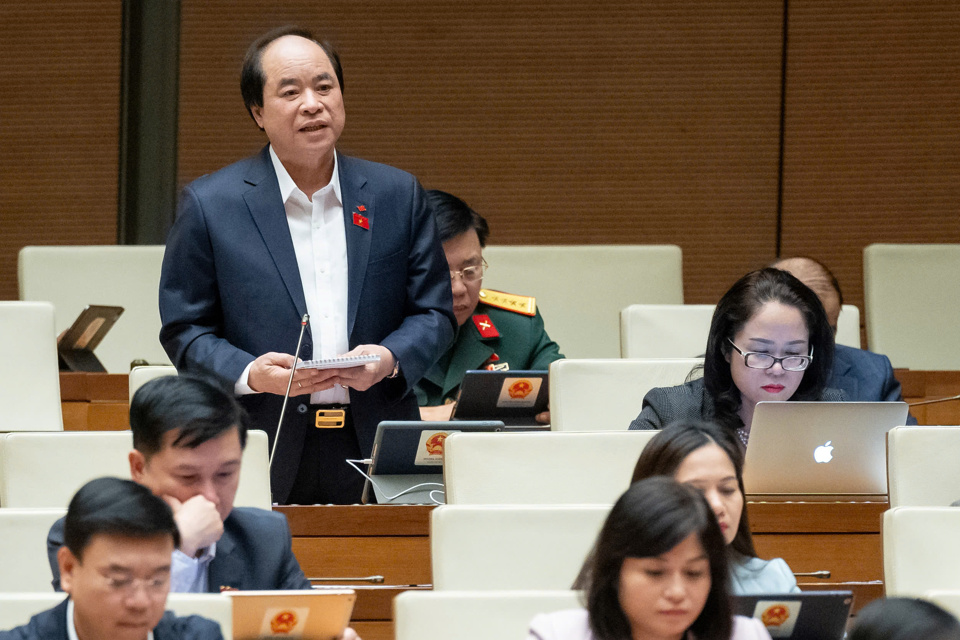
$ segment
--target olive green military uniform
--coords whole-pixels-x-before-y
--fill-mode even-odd
[[[514,370],[547,370],[551,362],[564,358],[558,346],[546,333],[543,321],[531,298],[509,295],[510,300],[530,300],[528,311],[514,311],[487,304],[483,300],[499,293],[483,289],[480,302],[469,320],[460,327],[455,343],[425,375],[415,388],[420,406],[436,406],[455,400],[466,371],[496,367]],[[482,337],[480,327],[487,323],[493,326],[493,332],[487,327],[482,328],[487,334],[498,333],[497,337]]]

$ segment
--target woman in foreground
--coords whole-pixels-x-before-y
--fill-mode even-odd
[[[739,446],[731,434],[712,422],[682,421],[669,425],[651,439],[641,454],[630,482],[635,482],[649,477],[663,475],[672,477],[678,482],[690,485],[702,491],[717,518],[727,546],[730,572],[730,587],[733,594],[778,594],[799,591],[795,578],[785,561],[779,558],[764,561],[758,557],[753,544],[749,525],[742,477],[743,459]]]
[[[654,477],[633,484],[614,505],[602,529],[584,572],[586,608],[537,615],[531,623],[528,640],[768,640],[769,635],[759,621],[732,615],[727,584],[726,546],[719,525],[700,491],[664,477]]]

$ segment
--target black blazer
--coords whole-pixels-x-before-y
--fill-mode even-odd
[[[641,413],[630,423],[629,430],[653,429],[660,429],[674,421],[683,420],[710,420],[713,416],[713,401],[706,391],[704,382],[701,378],[673,387],[655,388],[649,391],[644,398]],[[825,401],[843,401],[847,399],[842,391],[826,387],[818,400]]]

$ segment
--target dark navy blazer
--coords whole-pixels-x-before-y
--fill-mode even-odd
[[[28,624],[8,631],[0,631],[0,640],[69,640],[66,617],[67,599],[53,608],[33,616]],[[154,640],[224,640],[220,628],[216,622],[197,616],[178,618],[168,611],[153,630]]]
[[[835,348],[834,366],[826,386],[844,390],[847,401],[903,401],[901,385],[894,375],[892,364],[886,356],[847,346],[837,344]],[[917,421],[913,416],[908,414],[907,425],[916,425]]]

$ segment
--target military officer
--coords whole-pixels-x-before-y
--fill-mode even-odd
[[[429,190],[427,194],[427,202],[436,219],[451,278],[454,311],[459,327],[456,341],[427,372],[415,389],[421,409],[421,418],[431,420],[448,420],[465,371],[479,369],[504,370],[547,369],[550,363],[563,357],[557,344],[551,340],[546,332],[534,298],[481,289],[483,272],[486,264],[481,253],[490,231],[486,220],[459,198],[440,190]],[[543,412],[537,420],[549,422],[548,412]]]

